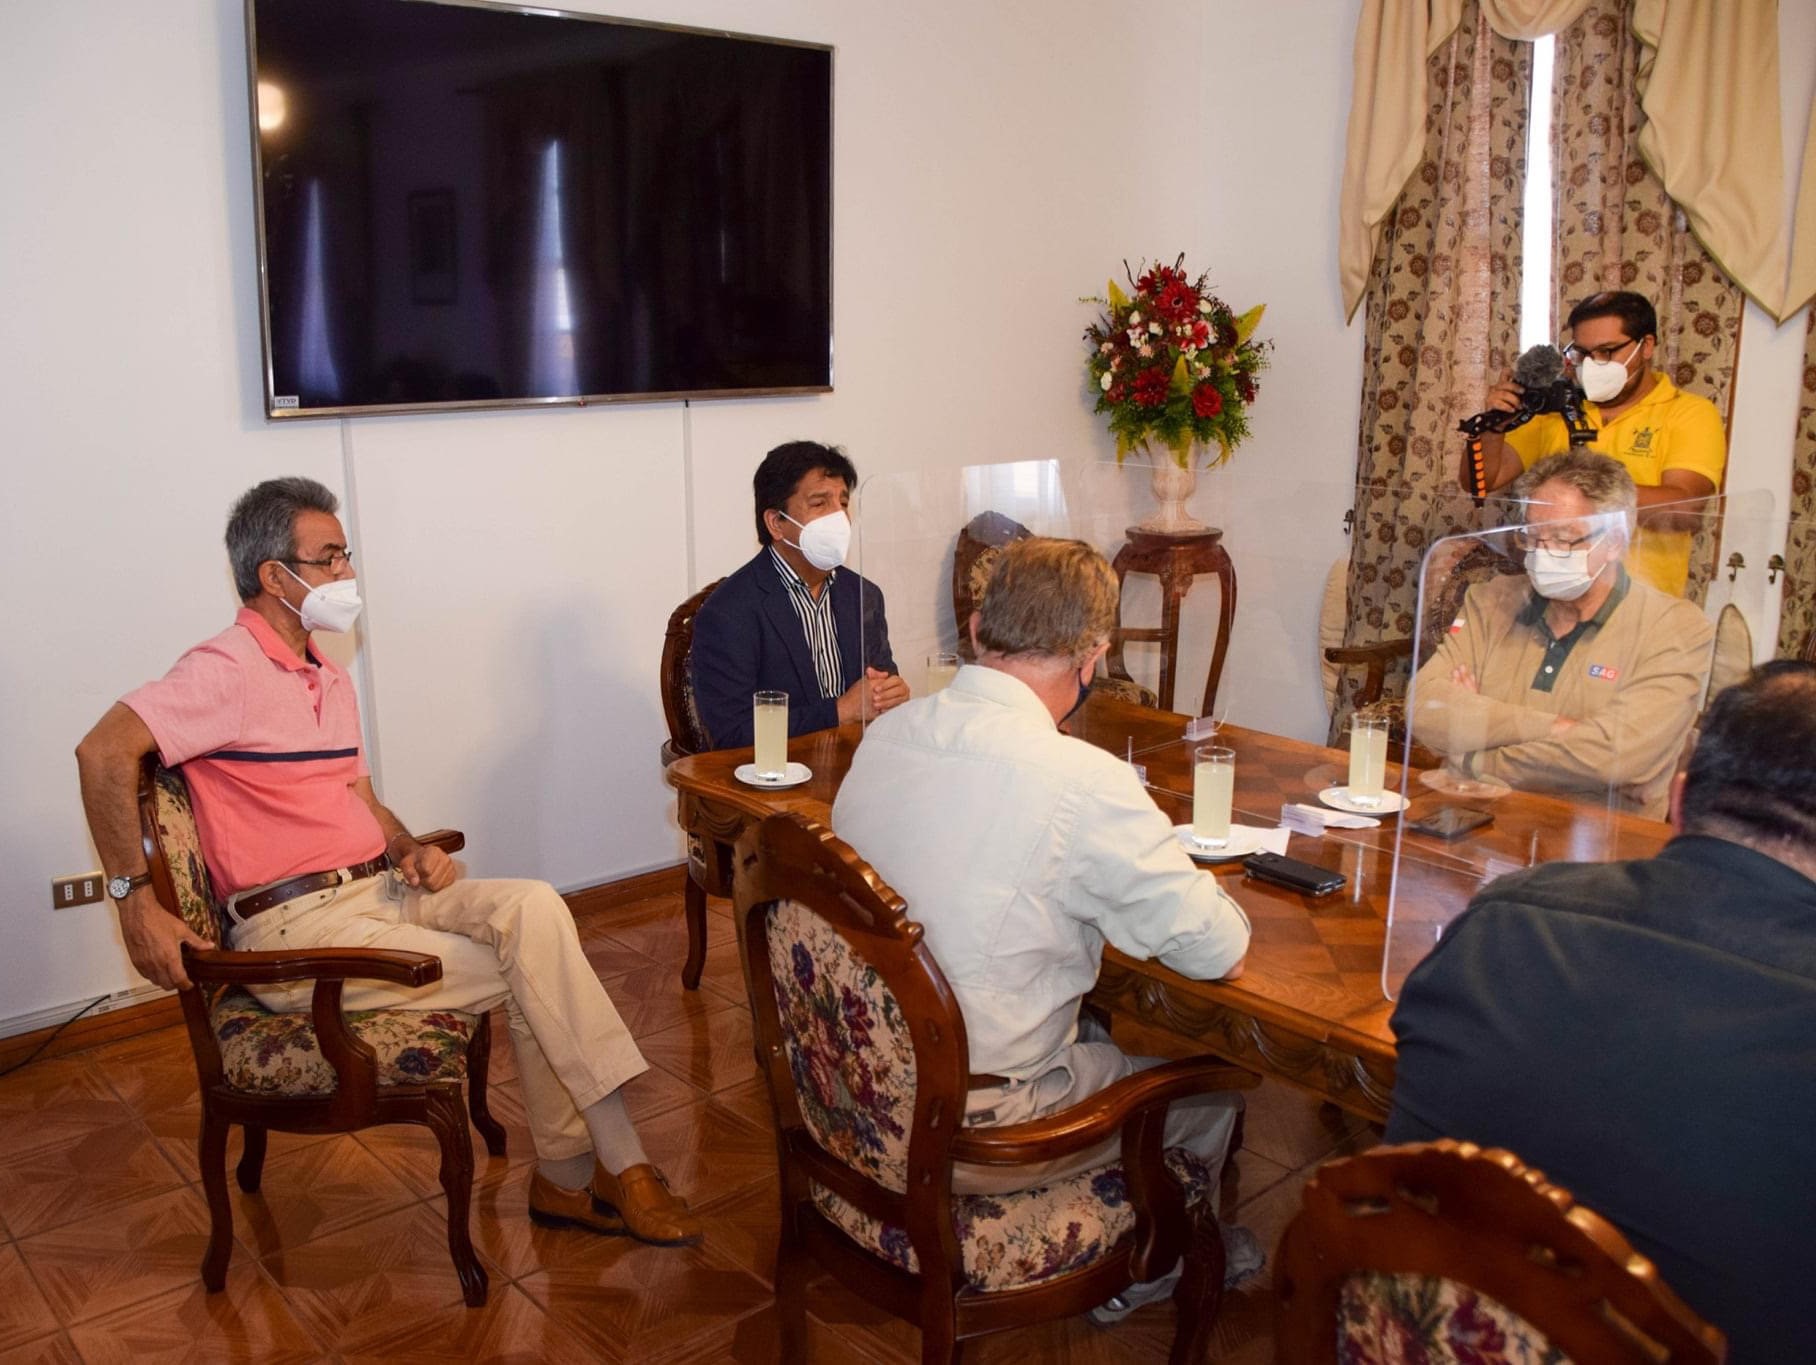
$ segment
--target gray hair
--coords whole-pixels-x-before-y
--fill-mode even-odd
[[[1507,490],[1520,507],[1522,520],[1528,523],[1556,519],[1533,501],[1537,489],[1547,482],[1560,482],[1578,491],[1602,516],[1619,514],[1624,539],[1630,540],[1637,523],[1638,491],[1630,474],[1622,464],[1607,454],[1591,449],[1577,448],[1539,460],[1522,474]]]
[[[236,588],[243,602],[252,602],[262,590],[257,571],[267,561],[286,561],[296,558],[295,521],[302,512],[315,511],[333,515],[338,511],[338,500],[328,488],[311,478],[295,476],[263,481],[238,498],[231,510],[224,536]]]

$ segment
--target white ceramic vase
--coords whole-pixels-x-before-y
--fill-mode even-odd
[[[1151,489],[1158,505],[1152,514],[1137,524],[1141,530],[1162,534],[1183,535],[1202,533],[1209,529],[1204,523],[1191,516],[1185,504],[1196,488],[1197,474],[1194,467],[1181,468],[1169,448],[1148,448],[1146,456],[1149,462]]]

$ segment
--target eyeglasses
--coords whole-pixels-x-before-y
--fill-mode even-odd
[[[1516,547],[1523,552],[1541,548],[1555,554],[1564,554],[1587,548],[1600,539],[1604,532],[1594,531],[1572,538],[1565,538],[1557,530],[1546,528],[1521,528],[1514,531],[1513,537]]]
[[[1585,349],[1573,343],[1562,348],[1562,352],[1566,360],[1573,365],[1579,363],[1586,357],[1602,362],[1612,362],[1619,359],[1619,353],[1635,343],[1632,339],[1625,339],[1593,348]]]
[[[333,573],[337,573],[344,567],[352,567],[353,557],[351,551],[335,550],[323,558],[315,559],[291,559],[283,562],[293,566],[307,566],[327,569]]]

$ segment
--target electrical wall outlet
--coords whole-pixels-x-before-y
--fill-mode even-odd
[[[90,873],[54,879],[52,885],[54,909],[63,909],[101,901],[105,894],[105,878],[103,872],[95,871]]]

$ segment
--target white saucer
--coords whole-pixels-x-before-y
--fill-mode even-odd
[[[784,775],[774,778],[761,777],[754,763],[740,765],[734,771],[734,777],[742,783],[755,787],[773,789],[791,788],[805,783],[812,778],[812,771],[807,765],[797,762],[788,762]]]
[[[1397,812],[1405,808],[1410,803],[1397,792],[1384,791],[1376,804],[1366,805],[1357,802],[1350,796],[1346,786],[1331,786],[1318,792],[1318,799],[1325,805],[1350,813],[1377,816]]]
[[[1195,862],[1216,862],[1245,857],[1262,849],[1263,830],[1232,824],[1228,843],[1224,847],[1213,849],[1204,847],[1194,840],[1190,823],[1175,826],[1176,837],[1180,845]]]
[[[1421,783],[1428,788],[1446,795],[1481,800],[1494,800],[1509,794],[1512,789],[1507,783],[1497,778],[1471,778],[1443,768],[1420,771],[1418,776]]]

